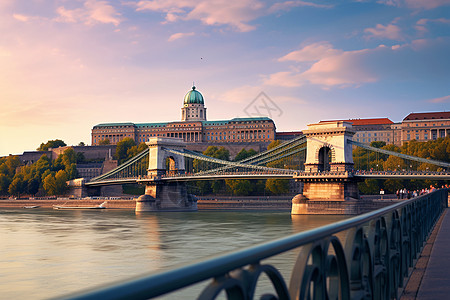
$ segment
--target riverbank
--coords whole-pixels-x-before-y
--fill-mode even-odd
[[[292,196],[284,196],[280,197],[200,197],[197,202],[198,210],[224,209],[271,209],[290,210],[291,204]],[[32,206],[38,206],[44,208],[51,208],[55,205],[76,207],[91,206],[95,206],[99,205],[105,201],[107,201],[106,207],[113,209],[130,209],[134,210],[136,206],[136,198],[120,199],[113,199],[106,197],[96,197],[96,199],[71,199],[67,198],[49,199],[0,199],[0,208],[20,208]]]
[[[197,206],[199,210],[228,210],[245,209],[262,210],[266,209],[271,210],[290,210],[293,196],[255,196],[243,197],[221,196],[213,197],[198,197]],[[113,209],[127,209],[134,210],[136,206],[136,198],[119,199],[107,197],[97,197],[94,199],[71,199],[67,198],[47,199],[0,199],[0,208],[22,208],[26,206],[38,206],[44,208],[51,208],[55,205],[82,207],[83,206],[95,206],[99,205],[105,201],[107,201],[106,207]],[[393,203],[394,197],[386,196],[381,200],[379,195],[364,195],[361,200],[367,200],[372,204],[367,210],[379,208]]]

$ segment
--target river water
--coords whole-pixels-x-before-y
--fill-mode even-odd
[[[174,266],[225,252],[242,248],[344,219],[346,216],[292,216],[287,211],[215,211],[144,213],[137,214],[131,210],[62,210],[40,209],[0,209],[0,299],[44,299],[58,296],[107,283],[120,281],[140,274],[169,269]],[[290,270],[295,253],[273,259],[275,266],[281,269],[283,276],[288,279]],[[191,294],[183,294],[184,299],[195,298],[199,291],[195,290]],[[180,299],[179,295],[167,295],[163,299]]]

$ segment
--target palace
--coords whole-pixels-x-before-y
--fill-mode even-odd
[[[100,145],[102,141],[108,140],[110,144],[116,144],[125,138],[132,138],[137,144],[148,141],[152,137],[158,136],[163,137],[171,137],[182,138],[189,144],[194,145],[205,146],[199,148],[205,148],[210,145],[228,145],[233,144],[240,145],[244,144],[258,146],[256,150],[260,151],[275,139],[276,129],[273,120],[267,117],[259,117],[235,118],[228,120],[207,121],[205,104],[203,95],[193,86],[191,90],[185,95],[181,112],[181,121],[157,123],[113,123],[99,124],[94,126],[91,133],[92,141],[92,145]]]
[[[379,141],[400,146],[407,142],[414,140],[421,142],[426,142],[430,140],[435,140],[439,138],[444,138],[450,135],[450,112],[431,112],[411,113],[406,116],[402,122],[394,123],[390,119],[386,118],[360,119],[352,119],[329,121],[320,121],[323,122],[330,122],[343,121],[351,123],[356,133],[353,137],[355,141],[369,144],[372,142]]]

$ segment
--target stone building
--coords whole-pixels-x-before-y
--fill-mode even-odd
[[[351,123],[353,128],[356,132],[354,136],[353,135],[353,140],[359,142],[369,144],[375,141],[382,141],[388,144],[393,144],[395,135],[394,130],[391,126],[395,123],[387,118],[370,118],[368,119],[352,119],[344,120],[326,121],[322,121],[319,123],[342,121],[346,122]]]
[[[275,139],[275,134],[276,128],[272,119],[265,117],[234,118],[229,120],[224,120],[208,121],[206,115],[206,110],[203,95],[193,86],[191,90],[185,95],[181,112],[181,121],[154,123],[113,123],[99,124],[94,126],[91,133],[92,141],[92,145],[98,145],[104,140],[108,139],[111,144],[115,144],[127,137],[132,138],[137,144],[148,141],[153,136],[183,138],[188,144],[197,145],[201,148],[205,148],[211,145],[221,146],[237,144],[245,146],[250,144],[254,146],[258,152]]]
[[[450,135],[450,112],[426,112],[424,113],[411,113],[403,119],[401,126],[401,132],[402,142],[406,142],[411,140],[415,140],[421,142],[425,142],[431,140],[435,140],[439,138],[444,138]]]
[[[450,136],[450,112],[425,112],[421,113],[411,113],[404,118],[402,122],[396,123],[387,118],[360,119],[338,120],[351,123],[356,133],[353,138],[354,141],[369,144],[375,141],[383,141],[387,144],[393,144],[400,146],[409,141],[414,140],[421,142],[443,138]],[[320,121],[323,122],[330,122],[328,121]]]

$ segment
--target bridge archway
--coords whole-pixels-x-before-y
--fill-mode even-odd
[[[167,175],[173,175],[178,174],[178,167],[177,160],[173,157],[175,156],[169,155],[171,156],[166,156],[165,162],[166,172]]]
[[[323,122],[316,124],[312,124],[308,125],[308,129],[303,131],[307,139],[307,155],[305,165],[305,172],[311,172],[336,171],[345,171],[353,169],[352,145],[347,141],[352,139],[355,132],[353,131],[351,123],[340,121],[332,121],[328,122]]]
[[[184,156],[180,155],[173,154],[164,150],[166,148],[176,150],[183,151],[186,146],[184,140],[177,138],[168,138],[157,137],[149,139],[149,142],[146,142],[149,148],[149,159],[148,176],[158,176],[165,175],[166,173],[173,174],[177,173],[185,174],[185,160]]]
[[[331,169],[331,164],[333,161],[333,156],[334,149],[328,145],[326,145],[317,150],[318,162],[318,171],[321,172],[330,171]]]

